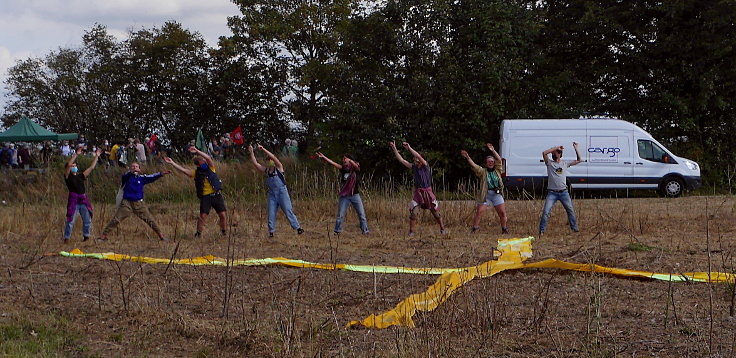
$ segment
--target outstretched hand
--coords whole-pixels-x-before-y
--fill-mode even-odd
[[[254,149],[252,145],[250,143],[248,146],[248,151],[251,153],[255,152],[254,151]]]
[[[196,153],[198,152],[198,148],[195,147],[197,146],[192,146],[190,147],[189,148],[189,152],[192,153]]]
[[[171,171],[169,170],[166,170],[159,172],[163,175],[167,175],[171,173]]]
[[[487,148],[492,151],[494,151],[494,146],[490,143],[486,143]]]
[[[169,157],[165,157],[163,158],[164,162],[165,162],[169,164],[173,164],[174,163],[173,159],[172,159]]]
[[[101,156],[102,152],[103,152],[101,148],[98,148],[95,153],[96,158],[97,157]]]
[[[326,157],[323,153],[319,152],[316,153],[319,158],[322,159],[326,159]]]
[[[390,148],[395,149],[396,149],[396,146],[394,141],[390,141],[389,144]]]
[[[407,142],[403,142],[402,144],[405,149],[409,150],[411,147],[409,143]]]
[[[263,151],[264,149],[264,148],[261,144],[257,144],[257,149]]]
[[[468,157],[469,159],[469,155],[467,151],[465,150],[461,150],[460,153],[463,157],[467,159]]]
[[[77,156],[82,155],[83,151],[83,147],[80,146],[79,148],[78,146],[75,152]]]

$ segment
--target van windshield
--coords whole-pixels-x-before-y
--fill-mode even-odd
[[[649,140],[643,140],[639,139],[641,140],[637,140],[639,157],[643,159],[655,162],[668,163],[674,164],[675,162],[660,146],[653,142]]]

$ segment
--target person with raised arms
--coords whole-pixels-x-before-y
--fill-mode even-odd
[[[398,161],[407,168],[412,170],[415,188],[412,200],[409,205],[409,229],[408,236],[414,236],[417,220],[417,216],[414,210],[418,207],[430,211],[438,224],[440,228],[440,234],[446,234],[446,232],[441,215],[438,211],[438,207],[439,203],[432,189],[432,170],[428,163],[421,154],[414,150],[408,142],[402,142],[403,147],[409,151],[413,157],[413,164],[404,159],[397,149],[395,142],[391,141],[389,145]]]
[[[177,164],[174,160],[169,157],[164,157],[164,161],[171,165],[181,173],[194,180],[195,187],[197,196],[200,200],[200,208],[196,226],[195,238],[200,237],[203,231],[205,222],[213,207],[219,218],[220,231],[222,235],[226,235],[227,221],[227,209],[221,192],[223,184],[216,173],[215,163],[210,156],[194,146],[189,146],[189,152],[194,154],[193,161],[196,169],[189,169]]]
[[[294,212],[284,176],[285,171],[282,163],[276,156],[261,145],[257,145],[257,149],[263,152],[267,157],[266,166],[262,165],[256,160],[253,146],[249,144],[248,149],[250,156],[250,160],[257,170],[264,173],[266,178],[266,184],[269,188],[268,197],[268,223],[269,237],[273,237],[276,227],[276,222],[277,212],[280,207],[287,218],[292,228],[300,235],[304,232]]]
[[[340,170],[341,185],[339,193],[338,206],[338,210],[334,232],[339,235],[342,231],[342,226],[348,205],[352,205],[359,219],[361,231],[365,235],[369,234],[368,224],[362,200],[359,193],[360,181],[360,165],[351,154],[344,154],[342,158],[342,164],[339,164],[326,157],[323,153],[317,151],[316,155],[330,165]]]
[[[144,186],[154,182],[165,175],[170,174],[170,171],[163,171],[153,174],[142,174],[139,163],[133,161],[129,167],[129,171],[122,175],[121,182],[122,194],[122,199],[114,216],[104,229],[101,235],[98,239],[103,241],[107,240],[109,232],[133,213],[151,227],[158,236],[161,241],[169,241],[163,234],[144,201]]]
[[[70,240],[76,218],[78,212],[83,220],[83,241],[87,241],[90,237],[93,213],[91,204],[86,194],[85,182],[96,166],[102,150],[97,148],[92,162],[90,166],[81,173],[76,162],[77,157],[82,154],[82,149],[80,146],[66,163],[64,175],[66,185],[69,191],[67,204],[66,221],[63,238],[64,244]]]
[[[480,180],[480,189],[476,196],[476,208],[472,226],[471,233],[475,232],[479,229],[482,216],[486,209],[492,204],[498,215],[501,227],[501,232],[504,234],[508,233],[506,208],[502,192],[503,188],[503,182],[502,177],[503,165],[502,160],[492,144],[488,143],[485,145],[492,153],[485,158],[485,167],[480,166],[473,161],[467,151],[461,149],[461,154],[468,162],[476,175]]]
[[[579,152],[578,143],[573,141],[573,146],[576,153],[576,160],[561,160],[563,153],[563,146],[557,146],[546,150],[542,153],[544,162],[547,169],[548,179],[547,187],[548,191],[540,220],[539,231],[539,236],[544,235],[547,225],[550,213],[554,205],[557,201],[561,202],[567,213],[570,227],[573,232],[579,232],[579,230],[571,198],[567,189],[567,168],[578,164],[582,162],[582,158]],[[552,160],[548,157],[551,153]]]

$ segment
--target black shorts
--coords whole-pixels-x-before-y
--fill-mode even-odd
[[[207,195],[203,196],[200,200],[200,213],[209,214],[213,207],[217,213],[225,212],[226,210],[225,202],[221,193],[215,193],[217,194]]]

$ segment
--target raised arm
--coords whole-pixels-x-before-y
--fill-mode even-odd
[[[390,141],[392,142],[389,142],[390,147],[393,151],[395,156],[400,163],[404,166],[408,168],[412,167],[411,163],[410,163],[404,159],[398,151],[397,149],[394,141]]]
[[[486,143],[486,146],[492,153],[497,164],[498,163],[502,163],[502,159],[501,157],[495,149],[493,145],[490,143]]]
[[[422,165],[427,166],[428,166],[428,164],[426,160],[417,152],[411,147],[409,143],[405,142],[404,141],[403,145],[414,157],[416,159],[422,163]]]
[[[472,159],[469,155],[467,151],[463,150],[460,151],[461,154],[467,161],[470,165],[470,166],[474,168],[478,166],[477,165]]]
[[[83,173],[85,178],[87,178],[97,165],[98,161],[99,158],[102,153],[102,149],[98,148],[95,153],[93,160],[91,164]]]
[[[570,165],[571,166],[576,165],[582,162],[582,158],[580,154],[578,146],[580,145],[576,142],[573,142],[573,146],[576,153],[576,160],[571,162]]]
[[[169,164],[170,164],[181,173],[189,177],[193,177],[193,173],[192,170],[187,169],[177,163],[172,159],[169,157],[164,157],[164,161]]]
[[[548,163],[549,159],[549,154],[557,150],[562,150],[564,149],[563,146],[554,146],[556,147],[552,147],[546,150],[542,153],[545,165]]]
[[[323,153],[319,152],[316,153],[319,158],[324,160],[327,163],[338,169],[342,169],[342,165],[339,164],[326,157]]]
[[[261,172],[265,171],[266,168],[262,165],[258,163],[256,159],[254,154],[254,150],[252,145],[250,145],[249,144],[248,149],[250,156],[251,163],[255,166],[257,170]]]
[[[189,149],[190,152],[194,154],[198,155],[204,158],[208,165],[208,166],[212,167],[216,166],[212,158],[206,153],[200,150],[195,146],[191,146]]]
[[[277,156],[272,153],[259,144],[258,149],[264,152],[269,159],[273,160],[276,167],[279,171],[284,172],[283,164],[280,161],[277,157]]]

